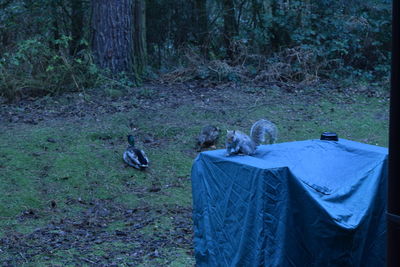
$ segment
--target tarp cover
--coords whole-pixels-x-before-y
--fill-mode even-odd
[[[347,140],[341,139],[337,142],[333,141],[310,140],[259,146],[254,156],[225,156],[226,150],[217,150],[200,153],[192,166],[192,182],[195,255],[197,266],[382,266],[386,265],[386,224],[387,148],[363,144]]]

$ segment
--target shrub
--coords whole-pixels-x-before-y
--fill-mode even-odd
[[[18,44],[13,52],[6,53],[0,59],[0,94],[10,100],[29,95],[30,96],[56,94],[67,91],[81,91],[86,87],[94,85],[98,80],[100,73],[97,68],[93,63],[89,51],[83,51],[79,57],[75,58],[70,57],[66,51],[67,45],[69,41],[69,37],[63,36],[62,38],[53,42],[47,42],[40,38],[34,38],[22,41]]]

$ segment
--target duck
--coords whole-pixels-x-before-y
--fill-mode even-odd
[[[217,141],[219,137],[220,131],[221,130],[217,127],[212,125],[208,125],[203,127],[198,137],[197,138],[197,144],[199,152],[202,148],[212,147],[215,147]]]
[[[130,166],[141,170],[147,168],[149,164],[149,160],[146,155],[144,151],[135,147],[135,140],[133,136],[132,135],[128,135],[127,137],[129,145],[123,154],[123,158],[124,162]]]

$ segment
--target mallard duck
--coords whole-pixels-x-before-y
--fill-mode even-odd
[[[219,137],[220,130],[216,127],[211,125],[206,125],[208,126],[203,127],[197,139],[197,142],[198,150],[200,150],[203,148],[212,147],[210,146],[215,146],[216,143]]]
[[[128,165],[138,169],[143,169],[148,167],[149,161],[144,151],[139,149],[135,148],[135,141],[133,136],[132,135],[128,135],[128,141],[129,145],[123,154],[123,159]]]

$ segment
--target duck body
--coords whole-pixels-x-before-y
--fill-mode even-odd
[[[133,136],[129,135],[128,138],[129,145],[123,154],[123,160],[124,160],[126,164],[137,169],[142,169],[147,168],[149,164],[149,160],[146,155],[144,151],[135,147],[134,145],[134,141]]]

